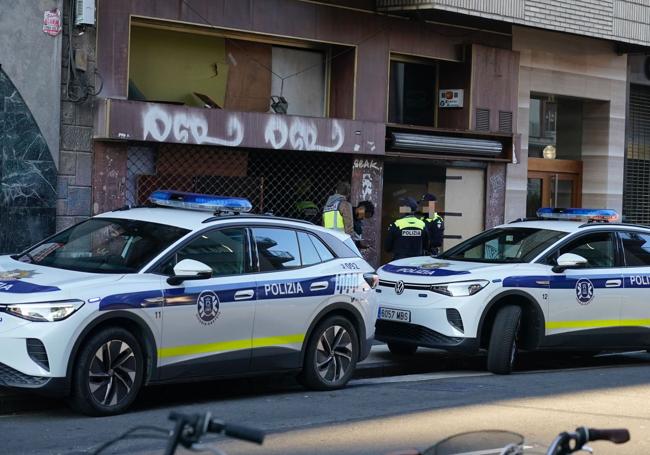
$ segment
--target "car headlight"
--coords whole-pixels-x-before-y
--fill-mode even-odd
[[[473,281],[468,281],[448,283],[440,283],[431,286],[431,291],[448,296],[453,297],[472,296],[480,291],[489,284],[489,280],[477,280]]]
[[[10,314],[30,321],[39,322],[56,322],[67,318],[83,306],[84,302],[79,300],[65,300],[67,301],[44,302],[32,303],[10,304],[4,305],[4,311]]]

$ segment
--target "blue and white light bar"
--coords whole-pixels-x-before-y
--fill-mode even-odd
[[[250,212],[252,209],[252,204],[245,198],[182,192],[170,190],[156,190],[149,196],[149,201],[156,205],[193,210],[216,212],[233,212],[237,213],[244,212]]]
[[[582,220],[608,222],[614,222],[619,219],[619,215],[615,210],[607,209],[570,208],[555,208],[545,207],[537,210],[537,216],[540,218],[555,219],[578,220]]]

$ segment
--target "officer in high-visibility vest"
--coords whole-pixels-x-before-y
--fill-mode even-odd
[[[425,254],[437,255],[443,244],[444,232],[444,220],[436,211],[436,203],[437,199],[435,195],[430,193],[426,193],[422,197],[419,204],[419,210],[418,215],[421,220],[425,222],[429,241],[428,245],[425,245]]]
[[[348,199],[350,195],[350,184],[346,182],[338,182],[336,189],[336,193],[329,197],[323,209],[323,226],[327,228],[339,230],[343,231],[349,235],[353,235],[353,211],[352,206]]]
[[[402,216],[389,225],[388,233],[385,240],[384,245],[387,252],[392,252],[394,256],[393,260],[423,255],[426,245],[428,245],[428,235],[425,222],[414,215],[417,208],[417,201],[411,197],[401,198],[399,210]]]

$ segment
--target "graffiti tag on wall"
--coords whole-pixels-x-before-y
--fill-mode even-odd
[[[144,140],[153,140],[161,142],[171,141],[176,142],[228,146],[235,147],[240,145],[244,138],[244,127],[235,114],[229,116],[226,126],[227,137],[214,137],[209,135],[207,118],[199,113],[189,114],[182,112],[172,114],[157,106],[152,106],[143,114]]]
[[[329,145],[318,144],[318,128],[314,122],[300,118],[293,118],[290,122],[284,117],[274,116],[269,118],[266,124],[264,135],[265,142],[275,149],[283,148],[289,143],[292,149],[299,150],[335,152],[341,148],[344,142],[344,131],[340,124],[337,120],[333,120],[331,138],[332,143]]]
[[[383,155],[385,128],[380,124],[343,119],[307,117],[253,112],[239,112],[217,109],[201,109],[184,106],[138,103],[125,100],[111,100],[110,110],[108,102],[102,105],[103,112],[107,114],[106,128],[96,136],[113,139],[238,147]]]

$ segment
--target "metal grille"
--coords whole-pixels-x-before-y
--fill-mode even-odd
[[[485,109],[477,108],[476,111],[476,128],[474,128],[478,131],[490,131],[490,113],[489,109]]]
[[[272,213],[278,216],[296,217],[319,223],[321,209],[339,181],[351,182],[352,156],[343,154],[287,151],[239,149],[169,144],[160,144],[159,146],[147,147],[134,146],[129,148],[127,166],[127,203],[136,205],[145,203],[152,190],[163,189],[244,197],[251,201],[256,213]]]
[[[508,111],[499,111],[499,132],[512,133],[513,121],[513,116],[512,112]]]
[[[632,85],[630,91],[628,126],[626,132],[626,152],[623,209],[623,213],[626,222],[645,224],[650,224],[650,87]]]
[[[44,344],[40,340],[32,338],[28,338],[26,341],[26,345],[28,354],[33,361],[43,368],[48,371],[50,370],[48,356]]]
[[[444,335],[422,326],[414,324],[381,320],[377,320],[375,327],[376,327],[375,338],[381,341],[390,341],[410,343],[425,347],[452,347],[459,344],[464,338],[451,337]]]
[[[449,323],[460,331],[464,333],[464,327],[463,323],[462,318],[458,310],[454,308],[447,308],[446,313],[447,319]]]

